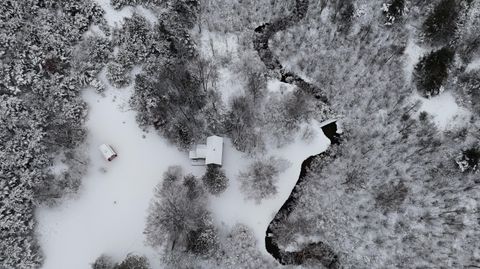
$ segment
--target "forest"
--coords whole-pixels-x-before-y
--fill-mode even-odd
[[[274,225],[275,244],[285,251],[306,254],[290,264],[282,264],[260,248],[251,227],[241,223],[228,230],[218,226],[208,205],[213,197],[220,197],[233,181],[222,167],[209,165],[202,176],[190,174],[179,166],[171,166],[158,180],[147,214],[145,231],[146,244],[158,253],[165,268],[480,268],[480,254],[477,243],[480,239],[480,40],[480,0],[373,0],[107,0],[115,11],[141,6],[155,14],[155,23],[136,11],[113,27],[106,19],[107,12],[97,1],[4,0],[0,7],[0,269],[42,268],[45,257],[38,240],[36,208],[53,207],[78,196],[90,161],[87,152],[87,119],[89,111],[82,94],[88,87],[101,95],[106,87],[99,77],[104,72],[108,83],[121,90],[132,85],[133,93],[128,103],[135,112],[138,127],[153,131],[183,152],[211,135],[220,134],[230,139],[234,148],[254,161],[237,175],[244,198],[260,203],[278,195],[278,177],[291,164],[286,160],[265,155],[270,148],[283,147],[294,141],[300,129],[303,142],[314,139],[310,129],[301,127],[312,121],[336,120],[342,131],[339,143],[332,143],[326,152],[314,157],[295,193],[296,202],[290,213]],[[121,259],[105,253],[90,261],[92,269],[154,269],[144,253],[131,253]],[[453,96],[455,105],[467,111],[463,117],[452,117],[443,125],[438,125],[438,115],[425,110],[424,103],[447,94]],[[55,175],[50,169],[60,158],[67,168],[64,172]],[[324,246],[335,258],[335,263],[325,262],[325,251],[317,246]],[[271,81],[281,83],[280,90],[271,90]],[[453,104],[436,103],[438,112]]]

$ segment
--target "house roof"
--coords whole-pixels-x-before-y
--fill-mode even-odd
[[[222,165],[223,149],[223,138],[218,136],[211,136],[207,138],[206,151],[206,159],[205,163],[208,165],[209,164],[213,164]]]
[[[189,158],[192,159],[205,159],[206,157],[207,145],[201,144],[197,145],[196,145],[194,150],[191,150],[189,153]]]

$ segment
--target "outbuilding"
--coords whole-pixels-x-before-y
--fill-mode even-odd
[[[99,149],[104,157],[107,161],[111,161],[115,158],[117,157],[117,153],[115,151],[110,145],[106,144],[103,144],[99,146]]]

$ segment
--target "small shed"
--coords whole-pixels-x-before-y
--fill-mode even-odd
[[[199,144],[194,147],[189,153],[189,157],[191,160],[192,165],[201,165],[216,164],[221,166],[223,163],[223,141],[224,141],[223,137],[215,136],[215,135],[207,138],[206,144]]]
[[[99,149],[104,157],[107,161],[111,161],[115,158],[117,157],[117,153],[115,151],[110,145],[106,144],[103,144],[99,146]]]

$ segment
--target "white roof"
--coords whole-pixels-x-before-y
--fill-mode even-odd
[[[195,149],[190,151],[189,154],[189,158],[192,159],[198,159],[202,158],[205,159],[206,157],[206,149],[207,145],[201,144],[197,145],[196,145]]]
[[[209,164],[213,164],[222,165],[223,151],[223,138],[218,136],[211,136],[207,138],[206,153],[206,159],[205,163],[208,165]]]
[[[109,160],[110,158],[115,157],[116,153],[111,146],[106,144],[103,144],[99,146],[99,149],[105,158],[105,159]]]

